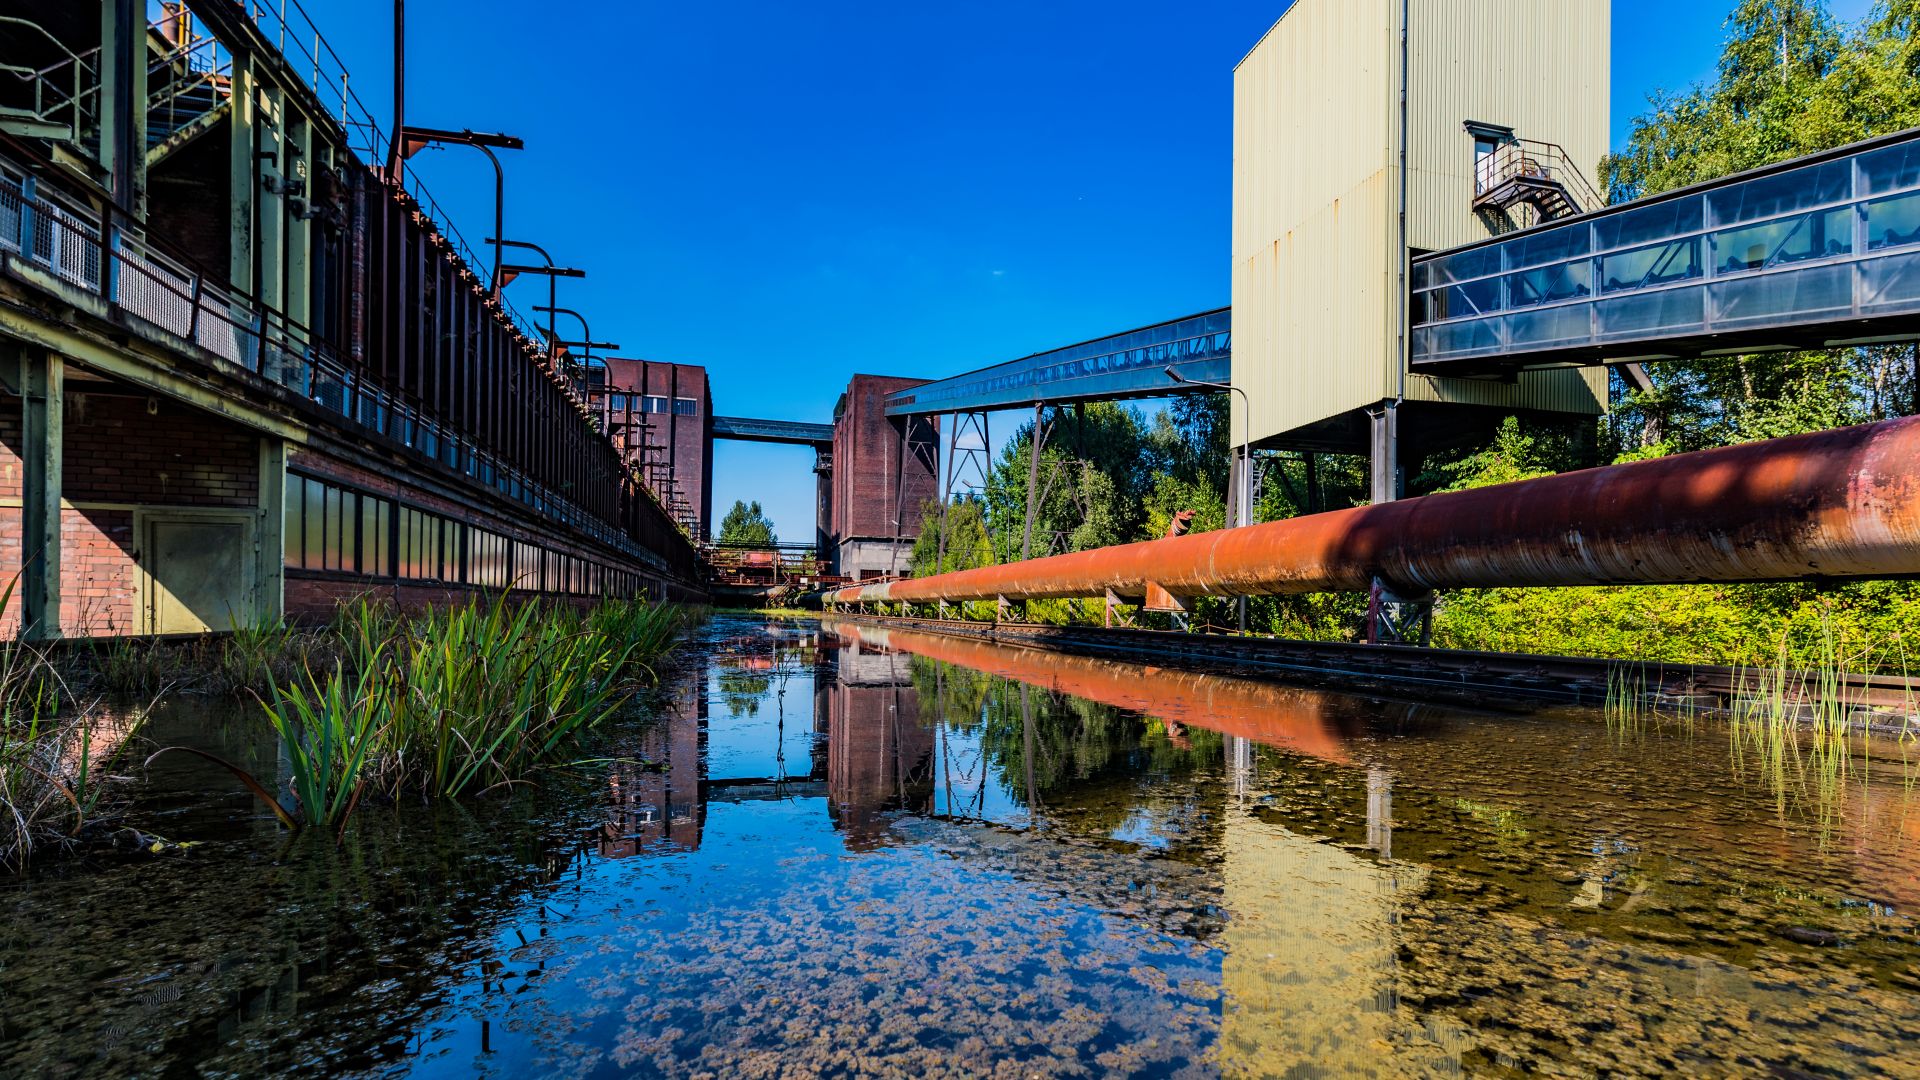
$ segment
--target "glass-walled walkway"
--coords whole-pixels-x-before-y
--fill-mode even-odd
[[[1703,184],[1415,261],[1412,268],[1412,364],[1434,368],[1537,366],[1905,338],[1920,335],[1920,129]]]

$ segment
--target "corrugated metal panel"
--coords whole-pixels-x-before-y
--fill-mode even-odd
[[[1234,381],[1250,393],[1254,440],[1266,439],[1391,397],[1399,388],[1399,254],[1396,217],[1400,0],[1299,0],[1236,69],[1233,239]],[[1485,237],[1490,229],[1469,209],[1473,143],[1461,126],[1467,119],[1511,126],[1522,137],[1560,143],[1590,175],[1606,149],[1610,14],[1606,0],[1410,0],[1408,241],[1416,248],[1450,247]],[[1604,400],[1605,372],[1530,372],[1515,383],[1408,377],[1407,398],[1590,413]]]
[[[1408,240],[1411,246],[1430,250],[1470,243],[1490,235],[1489,223],[1470,212],[1473,142],[1462,126],[1469,120],[1511,127],[1518,137],[1560,144],[1597,188],[1597,166],[1608,147],[1610,44],[1610,4],[1605,0],[1414,0],[1410,3]],[[1599,413],[1606,396],[1605,369],[1527,372],[1515,384],[1452,378],[1409,377],[1406,390],[1408,400],[1445,401],[1580,413]]]
[[[1386,393],[1390,272],[1395,192],[1388,180],[1397,57],[1394,23],[1398,0],[1299,0],[1236,69],[1233,254],[1234,382],[1248,390],[1256,440],[1377,400]]]

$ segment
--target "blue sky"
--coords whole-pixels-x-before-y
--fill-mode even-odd
[[[706,364],[721,414],[824,421],[853,372],[936,377],[1228,302],[1232,66],[1286,7],[1285,2],[977,2],[969,5],[601,2],[531,5],[522,0],[409,0],[408,120],[419,125],[511,132],[528,146],[507,156],[507,235],[536,242],[591,276],[561,284],[561,304],[584,312],[597,338],[622,344],[621,355]],[[1617,143],[1650,92],[1711,78],[1731,0],[1615,0],[1611,117]],[[736,498],[760,499],[786,539],[812,539],[814,489],[809,450],[722,442],[716,446],[715,517]],[[307,0],[350,70],[356,93],[384,119],[390,108],[391,0]],[[451,148],[414,159],[431,190],[476,247],[491,228],[491,172],[477,152]],[[543,284],[527,278],[508,293],[524,312],[545,301]],[[1869,0],[1837,0],[1836,16],[1858,18]]]

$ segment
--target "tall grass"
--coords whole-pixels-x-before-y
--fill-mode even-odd
[[[25,642],[10,640],[0,642],[0,868],[18,871],[42,849],[68,847],[78,843],[90,829],[108,824],[117,805],[112,767],[144,714],[137,709],[113,716],[94,704],[75,700],[46,655]],[[17,577],[0,592],[0,617],[9,608]]]
[[[454,797],[528,782],[539,769],[569,761],[584,735],[618,712],[635,690],[654,681],[650,664],[672,647],[686,619],[682,608],[627,601],[606,601],[585,613],[501,597],[403,616],[386,606],[365,601],[345,606],[334,623],[336,662],[274,685],[262,701],[268,719],[280,737],[291,776],[291,807],[269,797],[288,824],[339,826],[367,798]]]
[[[1731,704],[1731,751],[1737,772],[1754,774],[1771,788],[1777,811],[1784,815],[1791,806],[1801,808],[1814,819],[1824,840],[1842,820],[1850,789],[1872,783],[1874,738],[1865,701],[1849,692],[1844,675],[1849,671],[1883,668],[1907,672],[1903,646],[1896,656],[1878,655],[1895,649],[1854,651],[1843,648],[1830,624],[1823,626],[1814,668],[1791,671],[1784,642],[1776,666],[1744,669],[1737,680],[1741,689]],[[1914,753],[1920,746],[1920,702],[1910,697],[1898,709],[1899,726],[1892,739],[1900,758],[1899,772],[1906,795],[1911,796],[1920,773]]]

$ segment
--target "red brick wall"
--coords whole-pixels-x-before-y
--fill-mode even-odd
[[[63,458],[63,496],[71,501],[119,502],[174,506],[257,507],[259,440],[251,431],[189,407],[148,398],[68,393]],[[157,402],[155,412],[148,412],[148,401]],[[18,425],[17,400],[12,422]]]
[[[131,507],[251,507],[257,505],[258,440],[251,432],[217,417],[162,401],[151,414],[145,397],[68,392],[66,398],[61,497],[73,505],[62,511],[61,626],[66,636],[103,636],[137,631],[138,582]],[[24,489],[20,398],[0,396],[0,498],[12,503],[0,508],[0,580],[11,580],[22,565],[22,513],[18,504]],[[16,602],[0,619],[0,634],[18,630],[19,606]]]
[[[833,541],[842,542],[855,537],[910,538],[918,533],[920,507],[937,496],[937,469],[928,463],[929,454],[904,452],[904,422],[889,419],[883,410],[886,396],[924,380],[856,374],[849,385],[844,406],[834,424],[832,523]],[[937,444],[933,423],[922,418],[914,427],[924,453],[927,440]],[[905,471],[904,498],[900,478]]]
[[[607,388],[614,393],[657,395],[668,398],[692,398],[696,403],[695,415],[640,413],[636,402],[634,420],[646,422],[644,441],[639,428],[622,432],[637,462],[642,441],[662,445],[666,449],[653,451],[649,460],[667,462],[678,485],[677,495],[688,502],[698,520],[696,535],[711,529],[711,470],[709,430],[712,412],[709,378],[702,366],[619,358],[607,359]],[[613,423],[624,423],[623,414],[612,417]]]
[[[232,229],[226,215],[231,202],[231,128],[225,123],[171,154],[148,173],[148,222],[151,235],[162,237],[203,268],[224,279],[231,260]]]

